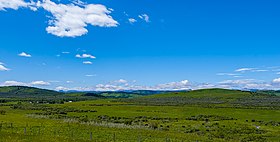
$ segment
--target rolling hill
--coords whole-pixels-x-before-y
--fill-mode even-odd
[[[280,96],[270,94],[254,92],[246,91],[235,90],[219,89],[203,89],[201,90],[197,90],[185,92],[174,92],[163,94],[159,94],[147,96],[139,98],[129,99],[122,101],[128,102],[146,105],[203,105],[208,107],[211,106],[219,107],[217,106],[240,107],[280,107]]]
[[[33,87],[21,86],[8,86],[6,87],[0,87],[0,101],[6,101],[4,102],[11,101],[24,101],[40,103],[62,103],[70,101],[78,101],[89,100],[98,99],[101,97],[97,96],[83,96],[84,93],[69,93],[59,92],[51,90],[37,88]]]
[[[44,96],[50,96],[61,95],[65,93],[62,93],[50,90],[45,89],[41,89],[32,87],[20,86],[8,86],[6,87],[0,87],[0,95],[3,96],[13,96],[17,97],[24,96],[39,96],[37,95]]]

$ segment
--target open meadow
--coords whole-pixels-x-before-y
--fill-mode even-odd
[[[140,142],[149,141],[160,142],[165,141],[169,142],[196,141],[280,141],[280,110],[279,97],[271,94],[257,93],[219,89],[209,89],[186,92],[171,92],[163,94],[153,95],[131,98],[118,98],[90,97],[89,100],[66,101],[56,100],[60,103],[48,103],[46,97],[27,100],[16,101],[17,97],[1,98],[0,109],[0,141],[92,141],[102,142],[105,141],[136,141]],[[74,95],[78,98],[82,96]],[[55,97],[62,99],[64,97]]]

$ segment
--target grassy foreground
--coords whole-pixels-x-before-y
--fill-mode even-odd
[[[197,141],[280,141],[280,98],[271,94],[246,92],[220,89],[208,89],[186,92],[170,93],[133,98],[119,99],[106,99],[102,98],[93,100],[49,104],[50,103],[41,103],[18,100],[14,97],[9,101],[0,103],[0,141],[6,142],[15,141],[89,141],[103,142],[105,141],[126,142],[168,142]]]

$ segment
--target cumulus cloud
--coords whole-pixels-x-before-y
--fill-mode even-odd
[[[127,83],[129,81],[122,79],[120,79],[113,82],[120,83]]]
[[[43,2],[38,2],[36,6],[41,7],[52,14],[53,18],[49,21],[49,25],[46,29],[48,33],[61,37],[72,37],[81,36],[87,33],[88,31],[86,28],[88,24],[93,26],[106,27],[116,27],[118,26],[118,22],[112,18],[109,14],[111,13],[111,10],[107,8],[103,5],[97,4],[84,4],[79,6],[72,3],[72,4],[65,5],[67,4],[57,4],[49,0],[43,0]]]
[[[32,57],[30,54],[23,52],[19,54],[18,55],[18,56],[25,57]]]
[[[4,63],[1,62],[0,63],[0,71],[6,71],[11,70],[4,66]]]
[[[20,8],[28,8],[36,12],[39,7],[49,12],[52,16],[48,22],[49,26],[46,29],[47,32],[56,36],[63,37],[75,37],[84,35],[88,33],[88,30],[85,28],[89,25],[103,27],[116,27],[120,24],[115,20],[110,15],[113,10],[103,5],[99,4],[86,4],[78,0],[75,1],[70,4],[58,4],[50,0],[40,0],[36,3],[32,1],[26,2],[23,0],[0,0],[0,10],[11,9],[16,10]]]
[[[150,17],[146,14],[141,14],[143,15],[139,15],[138,17],[148,23],[149,21],[150,23]]]
[[[15,81],[6,81],[2,84],[5,86],[28,86],[28,84],[26,83]]]
[[[79,58],[88,58],[95,59],[96,57],[92,55],[88,54],[81,54],[83,55],[77,54],[76,57]]]
[[[93,63],[90,61],[84,61],[83,64],[86,64],[91,65]]]
[[[164,84],[160,84],[153,87],[152,90],[186,90],[191,89],[191,85],[188,80],[181,80],[183,81],[176,82],[172,82]]]
[[[272,81],[274,83],[280,83],[280,78],[277,78]]]
[[[181,83],[185,85],[186,85],[190,82],[188,80],[184,80],[179,83]]]
[[[55,90],[60,91],[68,91],[72,89],[66,87],[60,86],[59,86],[55,88]]]

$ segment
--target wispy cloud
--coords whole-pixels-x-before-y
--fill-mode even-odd
[[[252,70],[252,72],[268,72],[270,70],[260,69],[255,69],[257,70]]]
[[[29,54],[24,52],[21,53],[17,55],[23,57],[29,57],[27,58],[33,57]]]
[[[77,54],[76,57],[79,58],[88,58],[95,59],[96,57],[92,55],[88,54],[81,54],[83,55]]]
[[[133,24],[133,23],[137,22],[137,20],[133,18],[130,18],[128,19],[129,23]]]
[[[91,65],[93,63],[90,61],[84,61],[83,64]]]
[[[238,68],[240,69],[236,69],[235,72],[242,72],[240,73],[249,72],[267,72],[271,70],[266,69],[252,68]]]
[[[1,62],[0,62],[0,71],[9,71],[11,69],[9,69],[3,65],[5,64]]]
[[[74,81],[69,81],[71,80],[65,82],[69,84],[71,83],[74,83]]]
[[[222,76],[237,76],[241,74],[228,73],[217,73],[217,75]]]
[[[93,77],[97,75],[94,74],[88,74],[84,76],[88,77]]]
[[[146,14],[142,14],[138,16],[138,17],[148,23],[149,21],[150,23],[150,17]]]
[[[240,69],[236,69],[235,72],[243,72],[255,70],[257,68],[238,68]]]

